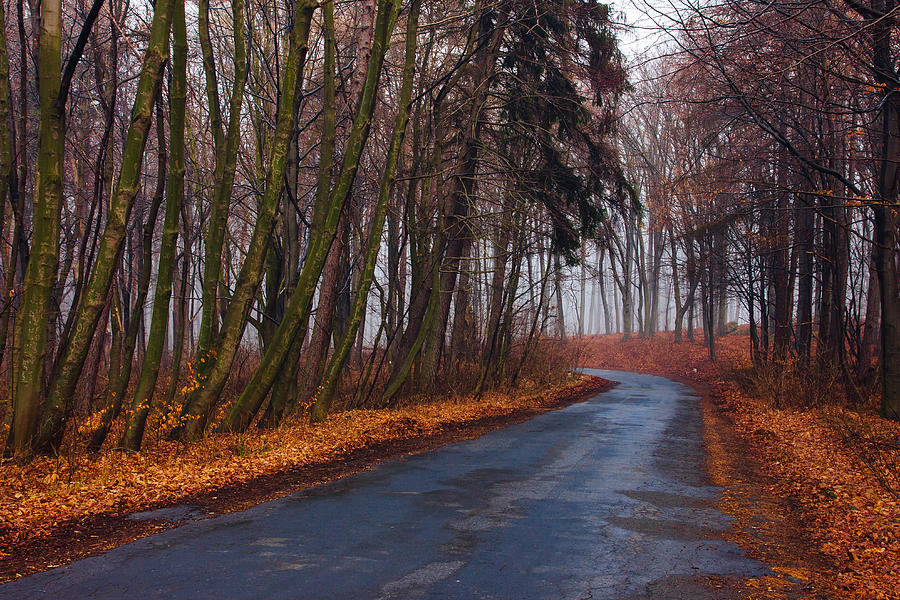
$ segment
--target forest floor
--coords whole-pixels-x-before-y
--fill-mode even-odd
[[[605,379],[584,375],[572,375],[548,388],[527,382],[510,396],[491,392],[478,399],[470,397],[445,398],[404,408],[338,412],[318,426],[296,421],[268,431],[255,431],[242,435],[215,435],[195,444],[161,443],[138,455],[111,450],[96,457],[79,455],[40,459],[23,466],[9,463],[0,468],[0,583],[96,554],[197,517],[231,512],[358,472],[395,457],[419,452],[479,435],[588,398],[614,385]],[[159,510],[142,517],[134,513]]]
[[[747,367],[749,337],[736,334],[719,338],[717,363],[710,362],[705,346],[699,343],[675,344],[671,333],[662,333],[649,340],[634,339],[624,342],[621,335],[586,337],[582,361],[585,367],[626,370],[666,376],[693,386],[701,394],[709,472],[714,482],[723,488],[722,508],[735,519],[732,537],[753,557],[765,561],[780,577],[765,577],[747,582],[749,597],[765,597],[800,580],[806,598],[900,599],[900,499],[890,491],[900,470],[900,425],[880,418],[871,407],[852,409],[838,399],[827,406],[774,408],[772,402],[749,393],[736,374]]]

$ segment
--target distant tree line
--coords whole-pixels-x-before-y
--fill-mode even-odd
[[[836,1],[680,0],[663,8],[648,2],[645,14],[669,35],[666,42],[654,47],[631,77],[636,83],[622,104],[619,149],[644,209],[609,220],[593,254],[602,286],[611,272],[624,318],[615,320],[628,337],[636,321],[640,335],[654,335],[661,314],[668,322],[670,302],[676,341],[699,324],[712,359],[716,357],[716,338],[728,331],[729,305],[749,324],[752,361],[771,369],[804,374],[827,373],[836,384],[834,396],[862,402],[877,382],[883,417],[900,419],[900,288],[898,282],[898,168],[900,164],[900,86],[898,75],[898,5],[890,0]]]

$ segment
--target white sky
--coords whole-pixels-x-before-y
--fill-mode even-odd
[[[622,26],[619,32],[620,48],[627,59],[628,65],[633,65],[642,61],[649,55],[657,54],[660,47],[666,45],[669,40],[669,36],[659,25],[665,23],[665,17],[659,13],[674,12],[674,3],[678,0],[618,0],[611,3],[611,13],[614,22]]]

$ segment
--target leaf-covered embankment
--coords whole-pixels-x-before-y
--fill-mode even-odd
[[[491,392],[476,398],[471,396],[447,398],[403,408],[338,412],[316,426],[298,420],[273,430],[214,436],[191,445],[165,441],[146,453],[136,454],[110,451],[92,460],[86,455],[35,460],[26,465],[5,464],[0,472],[0,582],[90,555],[174,524],[127,521],[125,516],[136,511],[190,503],[212,512],[228,512],[364,469],[393,457],[480,435],[487,431],[579,401],[614,385],[605,379],[584,375],[571,375],[565,380],[549,387],[524,386],[509,395]]]

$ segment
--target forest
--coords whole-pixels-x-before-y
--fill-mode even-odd
[[[882,417],[900,419],[897,257],[897,165],[900,136],[897,95],[896,5],[892,3],[822,2],[679,2],[665,10],[644,4],[647,26],[666,32],[663,40],[632,62],[629,74],[631,88],[620,102],[616,144],[622,167],[639,201],[639,209],[615,213],[601,225],[599,236],[583,250],[584,262],[574,288],[581,288],[576,310],[588,314],[589,332],[651,337],[659,330],[673,330],[676,343],[699,332],[712,360],[716,359],[716,339],[739,328],[749,334],[748,355],[758,367],[833,381],[837,398],[863,405],[872,395],[880,397]]]
[[[621,5],[583,0],[5,0],[0,3],[0,461],[0,582],[84,556],[84,535],[130,541],[151,531],[122,521],[129,512],[189,502],[219,511],[217,496],[228,485],[231,511],[370,467],[368,450],[383,460],[477,435],[584,399],[616,383],[578,370],[597,367],[669,377],[695,385],[708,475],[727,494],[745,483],[722,473],[728,452],[769,477],[763,492],[802,507],[804,536],[836,566],[821,597],[890,598],[900,554],[900,212],[900,2],[893,0],[634,0]],[[738,522],[752,507],[736,502],[725,507]],[[722,450],[727,434],[742,438],[737,450]]]
[[[828,373],[854,403],[879,394],[883,417],[897,419],[900,408],[900,299],[897,292],[897,156],[900,143],[893,3],[716,1],[641,8],[654,29],[666,34],[638,56],[625,59],[617,41],[626,28],[607,6],[593,2],[244,2],[34,2],[9,3],[0,48],[0,172],[3,298],[0,326],[7,456],[23,460],[77,443],[94,452],[107,445],[139,451],[149,419],[169,428],[168,439],[191,441],[211,432],[275,426],[287,415],[324,419],[338,397],[341,407],[390,407],[409,394],[447,390],[474,392],[516,384],[545,340],[600,332],[652,337],[657,330],[674,329],[676,342],[699,331],[714,360],[717,338],[741,325],[748,328],[753,363],[780,371]]]
[[[607,7],[593,2],[424,3],[420,1],[188,3],[160,0],[155,3],[45,1],[10,5],[0,52],[3,196],[2,214],[4,303],[0,335],[8,390],[6,455],[18,458],[57,452],[66,442],[140,450],[149,418],[166,421],[170,439],[197,440],[209,432],[276,426],[285,415],[307,411],[315,421],[325,418],[342,383],[353,375],[351,406],[390,406],[402,395],[454,378],[477,392],[516,381],[545,329],[563,264],[575,263],[581,240],[594,235],[609,207],[628,207],[634,201],[611,138],[625,77]]]

